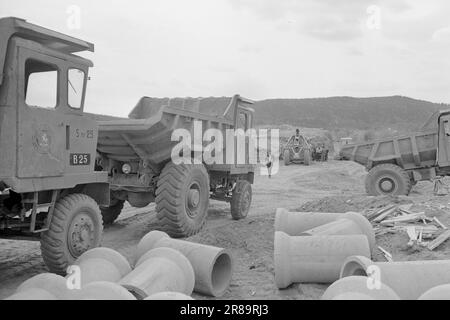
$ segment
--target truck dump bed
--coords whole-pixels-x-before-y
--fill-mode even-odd
[[[438,136],[437,129],[433,129],[404,136],[395,137],[388,139],[377,140],[365,143],[357,144],[351,144],[343,146],[340,151],[340,158],[344,160],[351,160],[365,166],[368,170],[377,165],[383,163],[391,163],[396,164],[405,169],[413,169],[421,167],[434,166],[436,162],[436,158],[438,142]]]
[[[223,131],[234,127],[237,105],[247,106],[253,102],[237,95],[230,98],[205,98],[201,99],[187,98],[164,99],[157,98],[143,97],[129,115],[129,119],[99,121],[99,128],[98,151],[110,158],[120,161],[129,161],[141,159],[145,159],[156,165],[162,164],[171,158],[171,150],[179,141],[171,141],[172,132],[176,129],[181,128],[189,130],[193,138],[194,120],[202,120],[202,135],[208,128],[215,128]]]

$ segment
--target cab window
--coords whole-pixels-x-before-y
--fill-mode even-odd
[[[47,108],[54,108],[57,104],[58,80],[58,70],[57,66],[36,60],[32,59],[28,59],[25,63],[25,90],[24,94],[25,98],[25,103],[30,106],[35,106]]]
[[[72,68],[68,70],[68,103],[71,108],[80,109],[82,105],[82,100],[84,88],[85,73],[81,69]]]

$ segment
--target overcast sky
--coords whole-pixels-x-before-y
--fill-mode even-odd
[[[270,98],[298,98],[340,96],[372,96],[403,95],[425,100],[450,103],[450,0],[213,0],[77,1],[0,0],[0,16],[15,16],[95,43],[95,53],[84,55],[94,61],[86,104],[89,112],[126,116],[141,96],[169,97],[182,96],[229,96],[236,93],[255,100]],[[71,4],[80,7],[80,29],[74,29],[74,12]]]

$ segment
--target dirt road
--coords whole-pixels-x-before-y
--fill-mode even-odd
[[[301,211],[320,211],[333,212],[360,211],[368,207],[379,207],[394,200],[380,197],[369,197],[365,195],[363,183],[365,174],[364,168],[352,162],[331,161],[326,163],[314,163],[310,166],[297,165],[281,166],[279,172],[270,179],[265,176],[256,176],[253,188],[253,201],[251,210],[247,219],[240,221],[232,221],[228,204],[211,200],[208,221],[205,228],[198,234],[190,238],[191,241],[230,248],[235,258],[235,268],[231,285],[224,298],[229,299],[318,299],[327,285],[311,284],[298,284],[280,291],[275,287],[273,277],[273,223],[276,208],[281,207]],[[21,282],[38,273],[47,271],[40,255],[38,242],[0,240],[0,299],[10,295]],[[103,245],[118,250],[133,263],[134,257],[134,249],[138,241],[148,232],[157,227],[154,205],[141,209],[126,208],[117,223],[105,229]],[[402,203],[412,202],[418,207],[432,208],[444,223],[450,224],[449,213],[450,196],[438,197],[432,196],[430,183],[419,183],[409,197],[401,197],[395,200]],[[406,235],[386,235],[376,240],[391,252],[396,260],[444,258],[450,256],[450,248],[445,248],[435,252],[408,252],[402,247],[407,241]],[[382,260],[381,256],[375,256],[376,260]],[[194,295],[195,298],[204,299],[204,297]]]

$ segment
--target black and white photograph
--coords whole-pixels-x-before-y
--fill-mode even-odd
[[[157,0],[142,1],[98,0],[0,0],[0,299],[6,309],[7,300],[173,300],[165,309],[167,319],[270,319],[319,299],[314,310],[331,300],[450,300],[450,1],[440,0]]]

